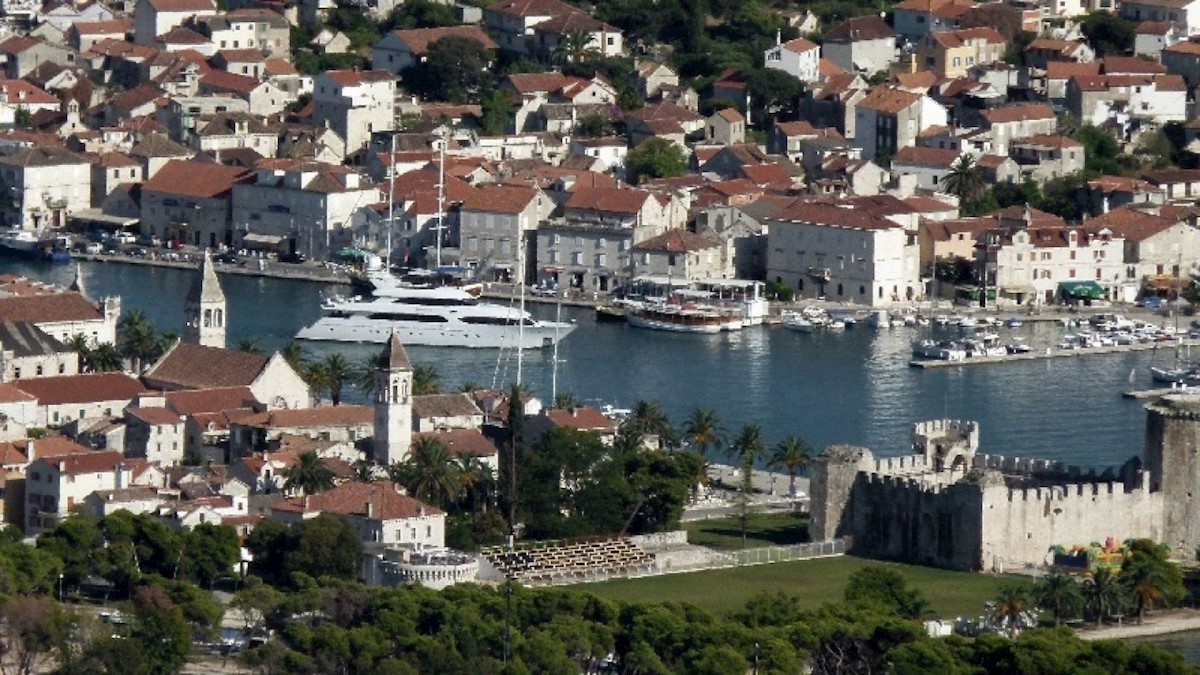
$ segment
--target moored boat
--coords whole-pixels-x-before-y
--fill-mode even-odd
[[[731,317],[729,313],[716,308],[699,305],[676,304],[664,302],[646,302],[629,308],[625,314],[626,321],[633,327],[673,332],[694,333],[717,333],[731,329]]]

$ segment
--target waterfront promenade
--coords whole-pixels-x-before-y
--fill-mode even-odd
[[[349,284],[349,273],[342,267],[329,264],[299,263],[293,264],[245,256],[241,264],[214,263],[218,273],[238,275],[335,284]],[[72,254],[74,260],[83,260],[104,263],[159,267],[186,270],[199,268],[199,253],[179,254],[182,259],[166,259],[158,256],[159,251],[154,250],[145,257],[126,255],[93,254],[77,252]]]

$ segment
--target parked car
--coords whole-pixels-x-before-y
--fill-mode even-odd
[[[137,237],[131,233],[127,232],[117,232],[112,238],[117,244],[131,244],[136,243]]]
[[[85,253],[90,254],[100,254],[103,249],[103,245],[99,242],[91,242],[86,245],[84,249]]]
[[[162,242],[159,238],[153,235],[143,235],[137,238],[137,243],[143,246],[153,247],[157,247],[161,246]]]
[[[225,264],[236,265],[242,263],[238,256],[231,253],[223,253],[213,257],[214,262]]]
[[[1159,309],[1163,307],[1164,303],[1164,298],[1157,296],[1151,296],[1139,300],[1136,304],[1140,307],[1152,309]]]
[[[279,261],[285,263],[299,264],[307,261],[307,257],[303,254],[298,252],[294,252],[290,253],[286,253],[279,256]]]

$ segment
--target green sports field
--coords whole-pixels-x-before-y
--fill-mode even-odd
[[[913,586],[924,594],[938,617],[979,616],[985,601],[996,597],[1001,586],[1024,582],[1022,577],[975,574],[891,563],[883,563],[856,557],[844,557],[820,559],[598,583],[570,587],[612,599],[630,602],[685,601],[714,612],[722,613],[740,608],[751,597],[761,592],[779,592],[794,595],[802,606],[814,607],[823,603],[841,601],[847,577],[856,570],[868,564],[887,564],[901,570]]]

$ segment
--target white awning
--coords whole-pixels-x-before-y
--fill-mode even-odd
[[[252,248],[274,248],[280,246],[286,239],[282,236],[251,233],[245,233],[242,238],[243,245]]]

